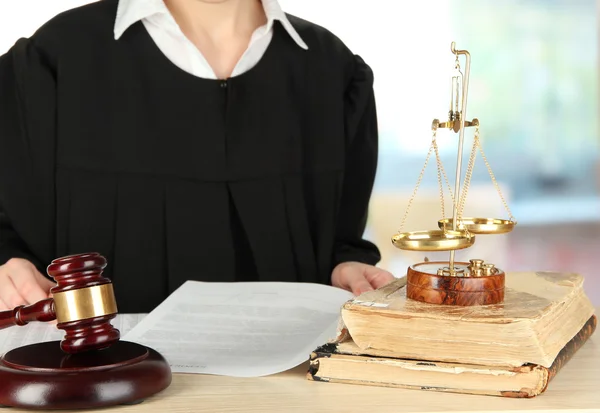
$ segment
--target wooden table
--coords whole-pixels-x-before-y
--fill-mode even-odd
[[[569,412],[600,412],[600,334],[596,333],[570,361],[556,377],[544,394],[532,399],[511,399],[487,396],[477,396],[386,388],[313,382],[306,380],[307,364],[274,376],[259,378],[237,378],[201,375],[174,375],[172,384],[168,389],[139,405],[119,407],[107,411],[160,413],[167,412],[208,412],[212,413],[227,412],[285,413],[298,412],[358,412],[362,413],[411,412]],[[23,412],[16,409],[6,409],[6,412]]]

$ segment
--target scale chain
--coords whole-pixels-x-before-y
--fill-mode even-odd
[[[442,216],[442,218],[445,218],[445,205],[443,193],[443,187],[441,177],[443,176],[449,191],[452,202],[456,207],[456,202],[444,167],[439,154],[439,148],[437,144],[437,128],[433,128],[432,141],[423,167],[420,173],[415,187],[413,193],[410,198],[398,232],[402,232],[410,209],[419,188],[433,150],[436,154],[437,174],[440,193]]]
[[[475,131],[474,140],[466,173],[463,189],[461,194],[461,198],[459,203],[458,218],[462,218],[463,213],[473,172],[477,149],[479,149],[488,172],[495,188],[502,202],[504,207],[509,215],[509,219],[515,223],[515,220],[498,184],[494,174],[488,161],[480,141],[480,136],[479,127],[477,127]]]
[[[423,167],[419,175],[416,185],[412,194],[410,198],[399,228],[398,231],[399,233],[403,232],[403,229],[410,209],[416,195],[420,186],[423,176],[428,164],[431,154],[434,149],[436,145],[435,140],[436,136],[436,132],[434,129],[433,133],[432,144],[431,144]]]
[[[510,221],[514,222],[516,221],[512,214],[512,213],[502,193],[499,185],[496,180],[495,176],[484,153],[483,148],[478,139],[477,144],[481,153],[483,159],[493,183],[504,206],[509,216]]]
[[[458,214],[457,220],[458,219],[462,218],[464,208],[466,201],[474,167],[474,164],[477,152],[477,148],[479,147],[479,127],[476,127],[473,144],[470,155],[464,182],[462,191],[459,203]]]
[[[443,176],[449,191],[450,196],[452,200],[453,205],[457,204],[455,198],[454,200],[454,195],[444,168],[439,153],[439,149],[435,141],[434,146],[436,157],[438,171],[438,179],[442,209],[442,219],[445,219],[445,204],[443,194],[443,187],[442,185],[440,171]]]
[[[439,156],[439,152],[438,148],[437,143],[433,143],[436,157],[437,169],[437,174],[439,189],[441,204],[441,209],[442,219],[446,218],[445,217],[445,205],[443,191],[443,187],[441,173],[441,161]]]

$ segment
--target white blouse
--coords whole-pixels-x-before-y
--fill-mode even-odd
[[[217,79],[217,77],[205,58],[195,45],[184,35],[170,12],[162,0],[119,0],[114,30],[115,39],[118,40],[128,28],[139,21],[142,21],[148,32],[158,47],[176,66],[189,73],[202,78]],[[290,23],[277,0],[261,0],[268,22],[255,30],[247,48],[233,70],[231,77],[244,73],[249,70],[259,62],[266,50],[272,38],[274,21],[278,20],[298,46],[306,50],[308,47]]]

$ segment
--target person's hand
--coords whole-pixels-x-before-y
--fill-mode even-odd
[[[56,285],[47,278],[42,275],[32,263],[27,260],[18,258],[13,258],[0,267],[0,311],[11,310],[20,305],[28,305],[44,299],[49,298],[49,289]]]
[[[395,278],[391,273],[380,268],[366,264],[357,262],[345,262],[337,265],[333,270],[331,278],[333,286],[347,290],[351,292],[355,295],[359,295],[367,291],[377,289],[392,282]]]

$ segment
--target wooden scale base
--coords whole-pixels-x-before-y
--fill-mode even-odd
[[[120,341],[105,349],[73,354],[69,354],[61,350],[59,342],[53,341],[34,344],[11,350],[0,358],[0,404],[4,407],[13,407],[29,409],[83,409],[107,407],[122,404],[136,404],[168,387],[171,381],[171,371],[165,359],[156,351],[135,343]]]
[[[454,275],[448,268],[449,262],[422,262],[409,267],[407,273],[407,297],[414,300],[434,304],[465,306],[486,305],[502,303],[504,299],[505,283],[505,273],[489,265],[484,265],[482,260],[471,260],[470,263],[454,262]]]

